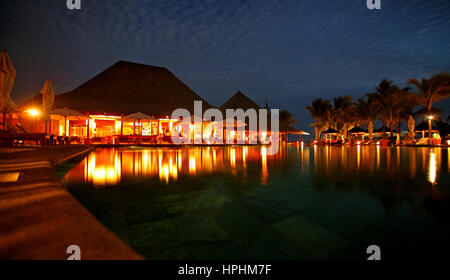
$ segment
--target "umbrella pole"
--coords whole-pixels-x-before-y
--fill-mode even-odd
[[[66,118],[68,117],[64,116],[65,126],[65,130],[64,135],[67,136],[67,119]]]

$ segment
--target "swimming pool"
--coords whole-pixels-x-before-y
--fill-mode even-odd
[[[151,259],[367,259],[366,248],[373,244],[380,246],[383,259],[430,258],[445,254],[450,247],[449,198],[449,173],[450,169],[449,148],[419,148],[366,146],[340,147],[297,146],[283,147],[277,155],[269,156],[264,147],[241,146],[221,147],[140,148],[98,148],[79,162],[71,162],[57,167],[68,190],[107,227],[139,253]]]

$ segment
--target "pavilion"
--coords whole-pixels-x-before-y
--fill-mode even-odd
[[[255,109],[258,115],[258,111],[263,108],[261,107],[255,102],[240,91],[238,91],[230,98],[219,108],[224,116],[226,115],[226,110],[231,109],[235,110],[240,108],[246,111],[249,109]],[[282,140],[287,140],[288,134],[308,135],[308,133],[297,129],[284,122],[280,121],[279,126],[279,132]],[[269,114],[267,120],[267,131],[263,131],[263,137],[270,137],[271,125],[271,118]],[[237,138],[242,137],[246,137],[246,141],[249,141],[248,137],[251,137],[247,129],[246,135],[227,135],[227,137],[233,137]],[[245,121],[248,127],[249,123],[247,118]],[[257,127],[259,132],[259,118],[258,120]],[[254,133],[253,137],[257,137],[258,133]],[[269,113],[271,112],[268,110]]]
[[[115,135],[133,135],[137,132],[145,136],[153,136],[160,135],[169,136],[176,120],[170,118],[172,111],[178,108],[186,108],[193,114],[194,101],[202,101],[203,110],[213,107],[187,86],[166,68],[123,61],[119,61],[96,76],[75,89],[66,93],[55,95],[53,109],[66,107],[88,116],[90,120],[69,120],[68,135],[91,138],[100,138],[111,137]],[[42,101],[41,95],[37,95],[20,106],[22,112],[31,108],[40,108]],[[122,118],[139,112],[151,116],[152,120],[140,121]],[[30,120],[22,119],[29,130],[43,130],[36,122],[28,118]],[[58,119],[52,119],[51,133],[58,135],[60,124]]]

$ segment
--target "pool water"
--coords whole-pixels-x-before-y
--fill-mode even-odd
[[[419,148],[366,146],[346,147],[284,147],[274,156],[269,156],[265,147],[235,146],[230,147],[130,148],[98,148],[79,162],[70,162],[57,167],[68,190],[108,228],[136,251],[149,259],[367,259],[366,247],[373,244],[380,246],[382,259],[428,259],[445,255],[450,248],[450,167],[449,148]]]

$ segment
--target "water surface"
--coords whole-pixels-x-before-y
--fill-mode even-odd
[[[150,148],[98,148],[64,174],[63,180],[69,191],[105,225],[139,253],[151,259],[367,259],[366,248],[372,244],[380,245],[384,259],[417,258],[426,259],[443,255],[450,248],[449,197],[449,148],[397,148],[373,146],[339,147],[284,147],[276,156],[269,156],[264,147],[230,147]],[[66,165],[58,167],[61,172],[67,169]]]

